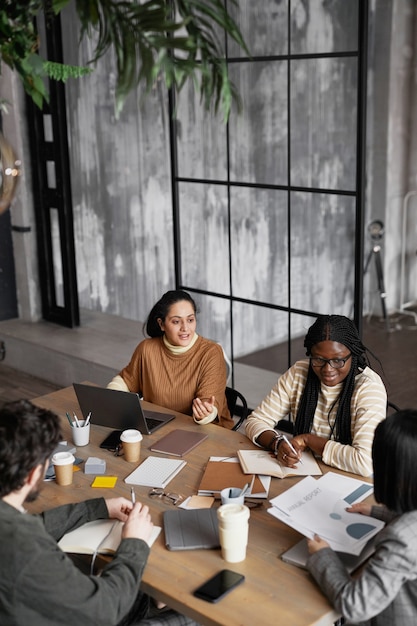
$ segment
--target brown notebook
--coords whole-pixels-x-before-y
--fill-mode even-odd
[[[157,452],[182,457],[193,449],[208,437],[206,433],[176,429],[164,436],[151,446],[150,451]]]
[[[198,495],[210,495],[219,498],[221,490],[228,487],[232,487],[243,488],[248,482],[250,487],[247,493],[247,497],[267,497],[268,493],[263,484],[257,475],[250,475],[244,474],[239,462],[221,461],[213,461],[209,460],[204,471],[198,490]]]

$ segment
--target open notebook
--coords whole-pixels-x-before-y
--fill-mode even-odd
[[[58,545],[64,552],[78,554],[93,554],[97,552],[101,554],[113,554],[117,549],[121,541],[121,535],[123,526],[123,522],[112,519],[99,519],[85,524],[74,530],[64,535],[58,543]],[[148,545],[151,547],[155,540],[161,532],[161,527],[154,526]]]

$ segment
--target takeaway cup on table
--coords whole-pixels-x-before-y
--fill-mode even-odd
[[[249,508],[242,504],[229,503],[220,506],[217,512],[219,535],[222,556],[225,561],[232,563],[243,561],[246,557],[246,551],[248,539],[249,517],[250,513]]]
[[[120,439],[123,445],[123,451],[125,460],[129,462],[135,462],[139,461],[140,457],[141,443],[143,437],[140,431],[133,429],[129,429],[122,432]]]
[[[54,467],[55,473],[56,481],[58,485],[64,486],[72,484],[73,476],[73,466],[75,461],[75,457],[69,452],[59,452],[54,454],[52,458],[52,463]]]

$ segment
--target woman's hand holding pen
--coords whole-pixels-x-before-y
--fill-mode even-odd
[[[277,459],[281,464],[291,468],[297,466],[297,464],[301,462],[301,449],[296,445],[294,445],[294,438],[290,442],[287,437],[284,435],[282,440],[279,443],[277,454]]]
[[[309,433],[304,433],[294,436],[291,441],[295,448],[300,452],[308,448],[315,454],[321,457],[326,444],[328,440],[325,438]]]

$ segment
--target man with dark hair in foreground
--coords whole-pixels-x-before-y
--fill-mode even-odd
[[[121,497],[106,499],[98,498],[75,504],[61,506],[38,515],[25,514],[24,503],[35,500],[39,493],[50,458],[60,439],[59,417],[49,411],[36,407],[26,400],[5,405],[0,411],[0,620],[1,626],[54,626],[79,624],[83,626],[111,626],[137,623],[148,614],[149,597],[139,592],[140,581],[150,552],[148,544],[153,528],[148,507]],[[100,576],[89,576],[82,573],[73,562],[56,544],[63,535],[87,522],[102,518],[114,518],[124,522],[121,543],[112,561],[104,567]],[[161,623],[180,624],[194,623],[173,611],[173,617],[161,616]]]

